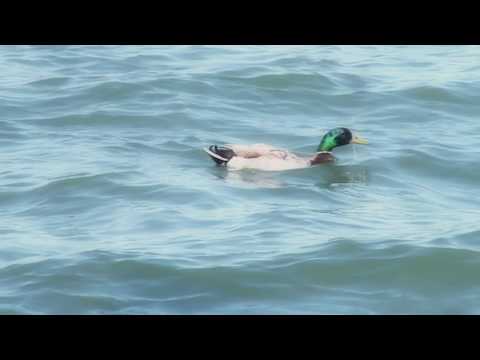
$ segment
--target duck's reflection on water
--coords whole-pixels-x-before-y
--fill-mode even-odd
[[[368,185],[369,181],[369,174],[368,167],[361,165],[346,165],[338,166],[339,165],[329,167],[328,171],[323,171],[315,183],[316,186],[320,187],[324,187],[333,188],[344,185],[344,186],[353,185]]]
[[[224,168],[214,168],[213,171],[214,176],[236,186],[256,187],[265,188],[282,188],[287,187],[292,184],[300,182],[305,185],[305,181],[320,188],[333,188],[341,186],[356,185],[367,185],[369,182],[369,172],[367,167],[362,165],[323,165],[310,168],[277,172],[250,170],[230,171]]]
[[[226,181],[226,182],[236,186],[252,187],[259,188],[279,188],[286,187],[288,184],[282,181],[278,177],[278,173],[272,172],[259,171],[247,170],[233,171],[229,171],[223,168],[215,168],[214,175],[218,178]]]

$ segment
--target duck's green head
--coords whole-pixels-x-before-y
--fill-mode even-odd
[[[332,151],[336,147],[349,144],[366,144],[369,142],[356,135],[353,135],[349,129],[345,128],[336,128],[327,132],[323,137],[317,149],[317,152],[324,151]]]

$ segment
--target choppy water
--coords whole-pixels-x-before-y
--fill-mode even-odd
[[[0,48],[0,313],[156,314],[269,313],[383,314],[388,313],[480,313],[480,170],[480,46],[4,46]],[[350,127],[369,139],[370,145],[335,149],[339,162],[333,166],[269,173],[257,171],[228,172],[215,166],[200,148],[213,143],[268,143],[304,154],[314,151],[323,132],[337,126]]]

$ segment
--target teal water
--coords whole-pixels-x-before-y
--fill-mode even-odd
[[[0,314],[469,314],[480,314],[480,160],[480,46],[0,46],[0,217]],[[301,153],[314,152],[324,131],[337,126],[349,127],[369,139],[370,145],[335,148],[338,164],[280,172],[243,171],[231,172],[215,167],[201,147],[215,143],[267,143]]]

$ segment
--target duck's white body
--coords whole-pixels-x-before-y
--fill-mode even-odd
[[[335,147],[351,144],[367,144],[368,141],[359,137],[346,128],[336,128],[329,131],[323,136],[321,141],[317,148],[317,152],[311,157],[300,157],[285,150],[278,149],[270,145],[262,144],[245,145],[237,144],[227,144],[222,147],[214,145],[204,149],[216,164],[235,170],[246,169],[254,169],[268,171],[275,171],[306,168],[312,166],[327,163],[333,163],[335,159],[331,152]]]
[[[224,146],[230,148],[237,154],[227,164],[227,168],[234,170],[247,169],[254,169],[268,171],[277,171],[310,167],[311,166],[310,159],[297,156],[285,150],[278,149],[270,145],[264,144],[243,145],[239,144],[228,144]]]

